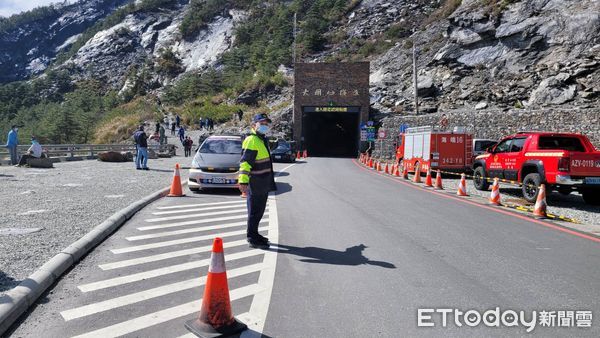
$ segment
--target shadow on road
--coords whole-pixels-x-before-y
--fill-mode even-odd
[[[292,187],[290,184],[282,182],[277,182],[276,184],[277,188],[276,195],[279,195],[292,191]]]
[[[15,287],[20,284],[21,281],[17,280],[16,280],[12,277],[8,275],[3,271],[0,270],[0,291],[6,291],[11,289]],[[0,303],[2,303],[1,298],[0,299]]]
[[[269,250],[271,250],[286,254],[291,254],[308,258],[299,260],[308,263],[314,263],[355,266],[367,264],[391,269],[396,268],[395,265],[387,262],[379,261],[373,261],[364,256],[363,252],[367,247],[363,244],[347,248],[345,251],[340,251],[329,249],[314,247],[298,247],[282,244],[272,244],[275,246]]]

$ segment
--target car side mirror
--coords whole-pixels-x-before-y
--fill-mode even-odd
[[[494,154],[493,153],[495,152],[494,149],[496,147],[492,146],[487,148],[486,147],[486,152]]]

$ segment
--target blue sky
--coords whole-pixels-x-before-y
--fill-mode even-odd
[[[0,16],[8,17],[8,16],[32,9],[34,8],[52,3],[63,2],[59,0],[0,0]]]

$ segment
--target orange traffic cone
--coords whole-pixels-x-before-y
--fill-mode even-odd
[[[413,178],[413,182],[416,183],[421,183],[421,171],[420,164],[419,162],[415,168],[415,173]]]
[[[374,163],[372,158],[373,157],[369,158],[369,168],[373,169],[372,168],[374,167]]]
[[[384,170],[385,174],[389,174],[389,168],[388,163],[385,164],[385,168]]]
[[[533,213],[536,217],[537,218],[546,218],[547,216],[546,209],[547,209],[545,185],[541,184],[539,188],[539,190]]]
[[[460,196],[469,196],[467,193],[465,173],[461,174],[461,178],[459,186],[457,191],[457,195]]]
[[[436,177],[435,184],[434,188],[439,190],[443,190],[442,179],[440,170],[438,169],[436,173]]]
[[[220,238],[215,238],[213,244],[212,254],[205,286],[200,313],[198,318],[194,320],[190,320],[185,323],[185,327],[191,332],[200,337],[216,337],[229,336],[243,331],[247,329],[246,325],[236,320],[232,314],[225,264],[222,239]]]
[[[381,168],[380,163],[378,160],[376,166],[376,170],[377,172],[381,171]]]
[[[433,187],[432,180],[431,171],[431,167],[429,167],[427,171],[426,179],[425,180],[425,186],[428,187]]]
[[[181,181],[180,174],[180,168],[179,164],[176,164],[172,184],[170,189],[170,193],[166,196],[173,197],[178,197],[185,196],[185,194],[183,194]]]
[[[399,169],[399,165],[397,164],[395,165],[394,176],[399,177],[400,175]]]
[[[407,180],[409,179],[408,168],[407,164],[405,163],[404,162],[403,169],[402,178]]]
[[[489,203],[492,204],[497,205],[501,205],[501,200],[499,188],[499,180],[498,178],[494,178],[494,182],[493,182],[491,194],[489,199]]]
[[[298,149],[296,156],[296,160],[300,160],[301,158],[300,152]]]
[[[303,158],[308,158],[308,155],[307,150],[304,150],[303,153]]]

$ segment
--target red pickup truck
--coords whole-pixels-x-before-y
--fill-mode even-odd
[[[552,189],[566,195],[574,191],[579,191],[582,195],[585,202],[594,205],[600,205],[600,153],[589,140],[586,136],[580,134],[545,132],[521,132],[502,139],[497,145],[490,148],[488,152],[476,158],[473,165],[474,175],[474,184],[477,190],[488,190],[490,182],[484,178],[502,178],[523,183],[522,192],[525,199],[530,202],[534,202],[537,198],[538,188],[541,183],[546,184],[548,193]]]

